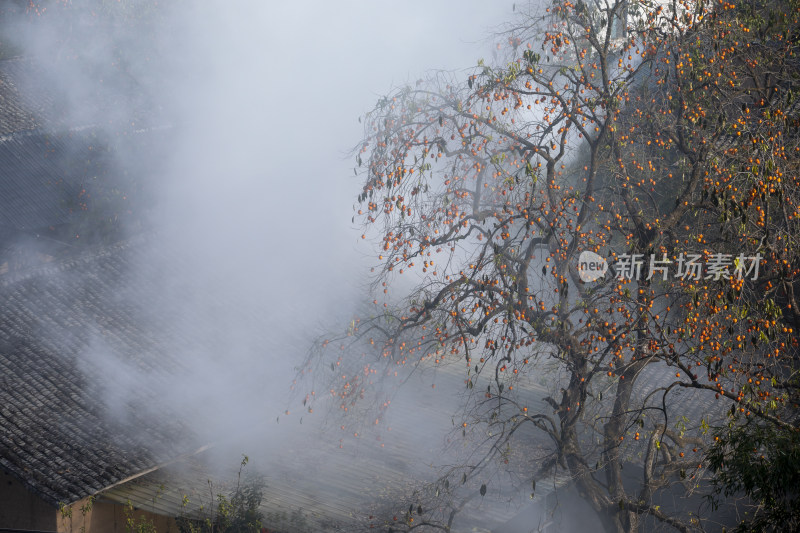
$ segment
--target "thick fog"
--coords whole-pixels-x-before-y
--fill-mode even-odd
[[[162,331],[176,331],[162,346],[179,365],[157,374],[131,366],[124,351],[98,341],[83,353],[83,366],[94,375],[125,375],[125,379],[105,388],[110,416],[123,418],[135,395],[135,407],[156,417],[168,409],[185,418],[201,445],[233,440],[236,452],[260,456],[257,468],[270,470],[269,455],[306,440],[315,415],[294,413],[299,401],[290,402],[290,387],[310,342],[325,329],[346,328],[364,292],[375,257],[372,246],[350,222],[360,186],[349,151],[359,143],[364,129],[358,119],[384,94],[435,69],[466,70],[491,53],[490,32],[511,16],[512,2],[463,1],[429,2],[173,2],[123,1],[118,8],[98,0],[92,8],[81,2],[55,2],[39,17],[23,6],[4,15],[2,32],[11,38],[20,55],[36,59],[41,75],[30,86],[57,87],[61,113],[59,125],[77,129],[91,127],[115,148],[115,169],[144,176],[146,193],[139,197],[142,226],[126,229],[131,238],[147,242],[135,257],[136,281],[120,288],[119,299],[136,304]],[[138,136],[156,139],[156,146],[146,153],[127,149],[127,139]],[[141,383],[148,383],[150,402],[141,403]],[[237,435],[259,434],[254,441],[237,441]],[[420,436],[427,435],[420,419]],[[104,26],[104,17],[117,22]]]

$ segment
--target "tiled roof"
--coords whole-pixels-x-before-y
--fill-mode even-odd
[[[19,87],[20,83],[24,84],[24,77],[20,80],[20,75],[24,76],[27,67],[30,63],[23,59],[17,58],[8,60],[0,61],[0,136],[26,131],[34,130],[42,125],[41,117],[35,115],[36,109],[29,106],[29,99],[25,98],[24,87]]]
[[[191,456],[101,493],[99,498],[123,504],[129,501],[139,508],[173,516],[197,511],[199,505],[209,505],[211,479],[214,494],[225,493],[235,481],[238,453],[247,453],[252,461],[246,470],[263,474],[265,486],[262,509],[268,517],[301,510],[312,531],[347,531],[364,524],[368,516],[388,506],[396,510],[416,490],[438,478],[441,467],[454,459],[444,453],[446,435],[452,428],[451,417],[463,398],[453,390],[460,390],[465,375],[454,368],[438,373],[436,380],[440,386],[433,390],[429,383],[419,384],[413,395],[396,398],[383,423],[392,428],[389,432],[367,430],[357,438],[341,433],[333,426],[321,432],[314,418],[306,413],[306,423],[301,425],[289,418],[258,435],[237,439],[235,443],[224,443],[202,454]],[[462,523],[482,522],[498,524],[508,520],[510,507],[503,497],[514,498],[512,493],[499,494],[492,486],[492,491],[480,502],[466,510]],[[523,431],[518,452],[531,454],[542,445],[542,434],[531,427]],[[545,391],[531,383],[526,395],[531,409],[547,409],[541,400]],[[542,497],[553,490],[553,478],[538,483],[537,497]],[[568,482],[568,476],[559,476],[555,481],[558,486]],[[268,519],[264,525],[277,527]],[[184,496],[188,496],[188,503],[184,509]],[[282,443],[276,450],[274,442]]]
[[[72,502],[166,461],[186,451],[186,431],[165,408],[161,418],[142,408],[143,402],[152,399],[152,388],[164,384],[139,382],[125,405],[109,407],[106,393],[127,384],[125,372],[107,372],[102,363],[95,363],[86,355],[94,351],[97,358],[123,356],[130,367],[144,370],[169,363],[169,358],[158,350],[159,336],[144,326],[149,322],[138,317],[141,311],[118,297],[132,252],[140,245],[127,243],[44,266],[22,275],[6,275],[0,283],[0,466],[17,477],[34,492],[50,503]]]
[[[52,133],[35,132],[10,136],[0,139],[0,226],[20,232],[40,231],[51,227],[74,222],[86,203],[90,209],[102,198],[110,198],[117,194],[131,194],[154,173],[163,156],[162,139],[170,134],[168,129],[121,133],[100,139],[91,131]],[[124,167],[125,161],[137,160],[134,172]]]
[[[163,122],[159,114],[159,110],[137,79],[121,66],[100,76],[82,72],[86,65],[70,63],[66,60],[47,63],[27,57],[0,60],[0,138],[15,134],[34,131],[49,132],[79,131],[84,129],[104,127],[116,128],[133,126],[139,129]],[[81,71],[84,78],[78,84],[70,76],[75,76],[75,71]]]
[[[72,95],[69,99],[57,90],[59,70],[67,69],[70,65],[43,65],[27,57],[0,61],[0,226],[20,232],[29,232],[69,223],[87,198],[96,198],[106,191],[130,188],[130,176],[126,177],[127,166],[120,165],[121,160],[137,161],[137,178],[153,169],[147,166],[158,160],[158,142],[153,140],[156,131],[165,129],[163,122],[159,122],[158,112],[132,77],[125,71],[116,72],[113,80],[87,80],[86,94]]]
[[[0,225],[19,230],[30,230],[51,227],[69,222],[73,209],[78,206],[79,184],[104,164],[103,153],[81,138],[65,136],[26,135],[10,138],[0,143]]]

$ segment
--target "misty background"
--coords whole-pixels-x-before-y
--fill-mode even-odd
[[[236,441],[233,464],[242,452],[255,456],[254,467],[267,471],[275,466],[269,459],[280,450],[303,443],[314,417],[306,412],[303,431],[289,395],[290,386],[312,340],[325,330],[346,328],[363,297],[376,259],[373,246],[351,222],[355,199],[361,188],[350,152],[364,135],[359,118],[392,88],[422,78],[432,69],[467,70],[492,53],[491,31],[511,17],[512,2],[459,1],[423,2],[155,2],[146,0],[114,2],[51,2],[39,13],[26,2],[8,3],[2,12],[0,32],[13,57],[32,58],[37,66],[21,90],[34,102],[39,95],[57,110],[53,125],[82,131],[90,126],[99,143],[113,146],[113,169],[143,179],[140,194],[131,197],[130,226],[121,228],[127,238],[147,241],[134,255],[135,280],[119,288],[119,300],[135,306],[163,335],[162,347],[177,363],[154,372],[129,364],[124,353],[98,339],[82,355],[81,365],[103,390],[110,416],[125,422],[130,405],[156,418],[168,410],[184,417],[200,444],[217,443],[233,435],[257,433],[249,445]],[[425,416],[419,418],[421,440],[427,439]],[[104,387],[103,376],[125,376]],[[144,136],[150,144],[134,142]]]

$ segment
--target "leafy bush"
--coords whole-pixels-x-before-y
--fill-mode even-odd
[[[263,514],[260,509],[263,498],[264,483],[261,479],[242,475],[249,459],[245,454],[241,462],[235,488],[228,494],[217,494],[216,507],[212,506],[207,516],[201,517],[191,517],[185,514],[176,519],[180,533],[243,533],[260,532],[262,527]],[[184,497],[184,509],[188,503],[188,498]]]

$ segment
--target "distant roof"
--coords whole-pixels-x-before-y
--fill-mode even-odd
[[[124,127],[145,128],[163,124],[160,109],[153,101],[136,78],[121,66],[100,75],[85,72],[85,65],[71,63],[67,60],[45,62],[29,57],[17,57],[0,61],[0,138],[17,133],[36,131],[53,133],[103,127],[117,128]],[[76,78],[75,71],[79,71],[81,78]]]
[[[135,384],[126,405],[109,406],[107,392],[116,387],[130,387],[130,378],[125,371],[112,371],[102,363],[115,353],[124,355],[126,366],[143,371],[170,363],[168,355],[158,350],[160,338],[139,315],[139,310],[118,297],[130,256],[139,245],[128,242],[41,267],[26,274],[5,276],[0,282],[0,299],[3,303],[0,315],[0,466],[20,479],[32,491],[51,503],[72,502],[154,467],[187,451],[187,431],[166,408],[161,407],[163,416],[155,417],[152,410],[146,411],[136,402],[153,401],[153,388],[165,384],[145,382]]]
[[[0,226],[21,230],[29,230],[67,223],[77,205],[81,182],[100,172],[108,160],[99,146],[94,146],[82,136],[62,136],[26,135],[11,137],[0,143]]]
[[[124,89],[126,79],[135,88],[137,83],[124,72],[120,72],[115,85],[96,80],[88,80],[86,94],[65,96],[55,88],[59,69],[64,70],[66,65],[44,66],[31,59],[16,58],[0,61],[0,226],[6,234],[39,231],[72,222],[83,203],[102,196],[105,191],[131,189],[131,181],[152,172],[159,159],[159,143],[154,132],[167,129],[137,117],[158,117],[157,110],[147,102],[141,91]],[[101,88],[94,94],[94,81]]]
[[[20,88],[19,83],[24,82],[26,67],[31,63],[21,59],[0,60],[0,136],[18,132],[33,130],[42,126],[42,120],[41,113],[36,113],[36,109],[25,96],[25,92]]]

